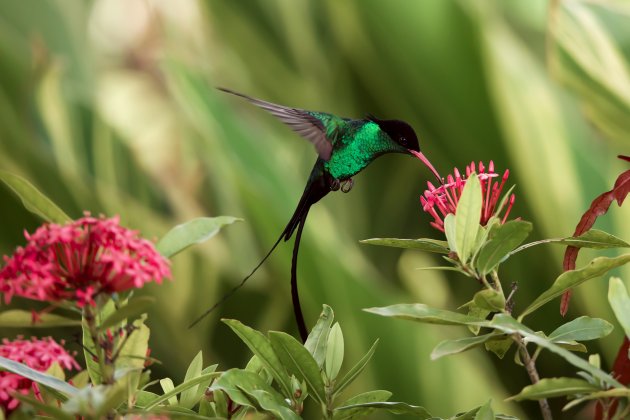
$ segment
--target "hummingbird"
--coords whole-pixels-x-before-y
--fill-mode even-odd
[[[344,193],[349,192],[354,184],[353,177],[360,172],[379,156],[390,153],[397,153],[415,156],[422,161],[442,184],[442,179],[429,161],[420,150],[418,139],[414,130],[408,123],[400,120],[383,120],[369,114],[364,119],[355,119],[340,117],[329,113],[312,111],[284,106],[258,99],[224,88],[218,87],[221,91],[238,96],[267,111],[313,145],[318,155],[301,197],[293,214],[280,236],[269,251],[248,276],[232,289],[217,303],[194,321],[190,326],[191,328],[239,289],[269,257],[282,240],[287,241],[295,234],[291,270],[291,293],[295,318],[302,341],[305,342],[308,334],[300,303],[297,284],[297,259],[302,232],[310,208],[329,193],[340,190]]]

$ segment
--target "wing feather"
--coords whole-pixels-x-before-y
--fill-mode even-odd
[[[219,87],[218,90],[241,97],[267,111],[273,115],[299,135],[313,144],[317,152],[321,158],[327,161],[329,160],[333,149],[332,143],[326,134],[326,129],[322,122],[304,110],[279,105],[258,99],[224,88]]]

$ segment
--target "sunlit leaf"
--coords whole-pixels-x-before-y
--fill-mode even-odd
[[[471,174],[467,180],[460,198],[457,204],[457,208],[455,218],[455,240],[457,253],[461,262],[465,264],[474,252],[474,247],[478,231],[480,227],[480,223],[482,204],[481,185],[476,174]]]
[[[221,216],[212,218],[207,217],[194,219],[183,224],[177,225],[163,236],[155,246],[163,256],[170,258],[189,247],[195,244],[201,243],[211,238],[218,233],[223,226],[242,220],[231,216]]]
[[[612,277],[609,282],[609,286],[608,299],[612,309],[617,319],[625,331],[626,337],[630,338],[630,298],[627,290],[623,282],[620,278]]]
[[[491,406],[491,401],[490,399],[487,403],[481,406],[475,415],[475,416],[474,420],[495,420],[495,416]]]
[[[193,359],[188,367],[184,378],[184,382],[191,380],[201,375],[202,371],[203,359],[202,351],[199,351]],[[198,391],[200,386],[198,385],[181,392],[180,403],[181,406],[187,408],[192,408],[196,404],[198,400],[201,395]]]
[[[478,322],[483,320],[459,313],[441,309],[432,308],[424,304],[398,304],[386,307],[368,308],[363,310],[368,312],[387,317],[392,317],[426,323],[453,325],[465,325]]]
[[[335,323],[332,328],[329,335],[326,355],[325,368],[327,378],[331,381],[335,380],[340,370],[344,356],[344,341],[342,331],[338,323]]]

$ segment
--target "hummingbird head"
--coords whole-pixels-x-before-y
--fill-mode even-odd
[[[368,119],[376,123],[382,131],[384,131],[397,146],[398,152],[411,154],[421,160],[433,174],[440,183],[444,183],[439,174],[432,165],[428,159],[424,156],[420,150],[418,139],[416,134],[412,127],[406,122],[399,120],[380,120],[372,115],[368,115]]]

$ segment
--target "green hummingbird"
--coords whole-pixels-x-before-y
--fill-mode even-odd
[[[308,334],[301,309],[297,285],[297,258],[302,231],[310,208],[330,192],[340,190],[345,193],[349,192],[353,185],[353,176],[361,171],[379,156],[389,153],[400,153],[416,156],[426,165],[441,183],[441,178],[427,158],[421,153],[417,137],[412,127],[405,122],[398,120],[383,120],[370,115],[362,119],[343,118],[329,113],[311,111],[279,105],[255,98],[224,88],[217,89],[243,98],[269,112],[306,140],[313,144],[317,152],[318,157],[308,179],[304,191],[295,211],[282,233],[270,250],[253,271],[211,308],[193,322],[191,328],[224,301],[243,285],[267,259],[282,240],[287,241],[296,233],[292,257],[291,278],[291,293],[296,321],[301,338],[305,341]]]

